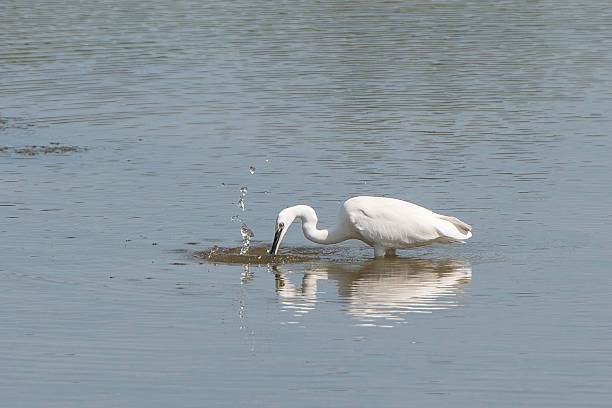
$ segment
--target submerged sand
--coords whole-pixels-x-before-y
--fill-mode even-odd
[[[194,252],[199,259],[213,263],[236,264],[278,264],[299,263],[313,261],[320,259],[313,251],[308,251],[305,247],[300,250],[293,249],[291,254],[287,254],[269,255],[267,247],[254,247],[250,248],[247,254],[240,255],[241,247],[228,248],[214,247],[208,250]]]

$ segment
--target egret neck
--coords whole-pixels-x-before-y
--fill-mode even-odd
[[[294,216],[294,217],[302,220],[302,229],[305,237],[311,241],[320,244],[332,244],[339,243],[351,237],[339,224],[333,229],[331,231],[326,229],[317,229],[318,218],[315,211],[312,207],[305,205],[298,205],[289,208]]]

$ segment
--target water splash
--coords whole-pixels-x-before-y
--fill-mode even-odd
[[[250,242],[254,235],[253,231],[248,228],[246,224],[243,223],[241,226],[241,230],[240,230],[243,240],[243,244],[240,253],[240,255],[246,255],[248,251],[250,246]]]
[[[254,166],[250,166],[249,169],[250,173],[253,174],[256,172],[256,168]]]
[[[242,247],[240,251],[240,255],[246,255],[249,249],[251,239],[254,235],[253,231],[249,229],[245,223],[242,223],[240,231],[242,236],[243,242]],[[244,186],[240,188],[241,195],[238,202],[237,201],[237,206],[243,211],[245,211],[245,204],[244,200],[248,191],[248,187]],[[232,216],[232,221],[238,221],[242,222],[242,219],[237,215]]]

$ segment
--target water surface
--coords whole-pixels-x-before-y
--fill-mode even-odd
[[[0,5],[0,148],[0,266],[0,392],[5,405],[26,407],[197,406],[465,406],[608,406],[611,398],[612,336],[609,262],[612,197],[610,190],[612,146],[612,9],[607,2],[451,2],[204,3],[191,1],[135,3],[104,1],[93,3],[8,1]],[[253,247],[269,246],[278,210],[302,202],[314,207],[324,228],[333,223],[341,201],[360,193],[406,199],[473,224],[475,234],[466,244],[417,248],[385,261],[372,260],[372,250],[352,241],[315,254],[317,260],[281,265],[212,263],[194,256],[199,251],[242,246],[241,223],[254,232]],[[310,245],[295,225],[283,241],[286,251]],[[77,150],[24,153],[28,146],[73,146]],[[241,187],[249,187],[240,209]]]

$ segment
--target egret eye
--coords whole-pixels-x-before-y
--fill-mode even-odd
[[[279,224],[279,228],[284,228],[284,223],[282,222],[280,223]]]

